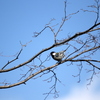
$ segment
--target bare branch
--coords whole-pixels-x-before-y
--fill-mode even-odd
[[[9,64],[15,61],[16,60],[17,60],[23,49],[21,49],[15,59],[12,60],[7,62],[1,69],[2,70]]]
[[[96,60],[85,59],[81,59],[75,60],[74,61],[73,59],[69,61],[76,62],[80,61],[89,62],[98,62],[99,64],[100,61]]]
[[[90,82],[86,85],[90,85],[93,80],[94,75],[97,74],[95,72],[95,68],[94,66],[92,72],[93,70],[93,72],[90,78],[86,80],[88,80]]]
[[[65,4],[64,8],[65,6],[64,11],[64,19],[63,17],[62,22],[59,28],[58,29],[58,30],[55,35],[55,38],[57,36],[60,31],[66,20],[66,8],[67,4],[66,6],[66,0],[65,2],[64,2]]]
[[[64,7],[64,17],[61,22],[56,32],[55,33],[54,27],[56,26],[50,26],[51,22],[55,19],[51,19],[51,21],[47,24],[45,26],[40,32],[35,32],[33,37],[37,37],[38,36],[42,33],[47,29],[49,28],[52,33],[53,33],[54,37],[54,44],[46,48],[41,50],[41,51],[34,55],[28,60],[22,63],[15,66],[8,68],[10,69],[4,69],[10,64],[18,59],[23,49],[20,50],[16,58],[10,61],[4,65],[0,71],[0,73],[12,71],[18,68],[20,68],[25,65],[26,66],[29,68],[27,72],[24,74],[22,76],[18,81],[17,83],[10,84],[4,81],[5,82],[1,82],[5,85],[4,86],[0,86],[0,89],[4,89],[9,88],[23,84],[26,84],[27,81],[31,79],[35,79],[47,74],[51,72],[53,75],[44,81],[51,82],[54,78],[54,83],[51,87],[50,90],[46,95],[45,100],[50,94],[54,94],[55,96],[59,96],[56,88],[57,82],[61,82],[57,77],[57,76],[53,69],[57,66],[64,63],[70,62],[70,66],[72,64],[74,64],[74,62],[80,62],[80,64],[76,66],[79,66],[79,73],[75,76],[73,77],[79,77],[79,83],[81,80],[81,73],[84,66],[83,67],[83,62],[87,62],[89,64],[93,67],[93,72],[90,79],[89,80],[91,84],[94,75],[96,74],[95,69],[96,69],[100,70],[100,67],[97,66],[93,63],[100,63],[100,61],[99,60],[91,59],[89,57],[99,50],[100,50],[99,35],[92,34],[94,31],[96,34],[97,30],[99,34],[100,34],[98,30],[100,30],[100,22],[98,21],[99,19],[99,0],[95,0],[96,4],[96,6],[91,6],[92,8],[96,8],[96,11],[92,11],[86,10],[89,12],[95,12],[97,15],[96,19],[94,23],[91,27],[86,30],[82,32],[75,33],[74,35],[65,37],[65,39],[59,40],[58,41],[57,37],[60,32],[66,21],[67,20],[73,15],[78,13],[79,11],[76,12],[68,15],[67,17],[66,12],[67,3],[65,0]],[[50,60],[50,55],[49,55],[44,59],[45,60],[41,59],[42,53],[58,46],[63,46],[61,45],[67,46],[65,45],[72,47],[73,51],[74,52],[70,53],[69,54],[65,59],[60,62],[62,63],[57,63],[51,66],[47,67],[44,63]],[[39,63],[37,64],[33,64],[30,66],[29,67],[29,63],[33,61],[35,62],[35,59],[39,61]],[[83,40],[82,41],[80,37],[82,36],[84,35],[89,36],[85,39]],[[20,41],[20,43],[22,47],[26,47],[28,43],[32,42],[30,40],[29,42],[23,45]],[[72,44],[73,41],[77,43],[79,45],[77,46]],[[79,48],[77,47],[80,46]],[[68,47],[67,49],[69,50]],[[85,54],[88,53],[87,55]]]
[[[79,77],[78,84],[81,80],[81,75],[80,77],[83,67],[82,62],[80,62],[80,65],[77,65],[81,67],[77,69],[79,69],[79,73],[76,75],[71,75],[74,77]]]
[[[31,42],[33,41],[31,40],[25,44],[22,44],[20,40],[20,43],[22,47],[25,47]]]
[[[0,70],[0,73],[5,72],[11,71],[20,67],[21,67],[35,59],[37,56],[46,51],[55,47],[63,44],[70,41],[71,40],[79,36],[83,35],[87,33],[92,29],[97,26],[100,25],[100,23],[98,23],[94,25],[87,30],[83,32],[80,32],[65,40],[59,43],[56,43],[49,47],[42,50],[30,59],[27,61],[23,63],[18,65],[18,66],[13,67],[9,69],[4,70]],[[88,51],[84,51],[83,53],[81,53],[78,55],[76,57],[82,54],[85,52],[86,52]],[[97,47],[93,49],[92,47],[93,50],[97,48],[100,48],[100,46]],[[90,48],[90,50],[91,50],[91,49]],[[75,57],[74,56],[74,58],[75,58]]]
[[[41,73],[45,71],[53,68],[58,65],[60,64],[55,64],[55,65],[48,67],[45,68],[35,73],[34,73],[28,77],[24,80],[14,84],[6,86],[0,86],[0,89],[4,89],[9,88],[23,84],[24,84],[30,79]]]
[[[56,88],[57,83],[58,79],[55,72],[52,70],[48,70],[54,74],[49,78],[44,81],[46,81],[50,79],[51,81],[49,81],[50,83],[52,80],[52,78],[54,78],[54,82],[55,81],[53,86],[50,87],[50,91],[48,93],[44,93],[44,95],[46,95],[45,99],[44,100],[48,99],[47,98],[50,94],[54,94],[56,98],[59,96],[57,91]],[[54,90],[54,93],[51,92]]]
[[[100,70],[100,68],[93,64],[89,61],[87,61],[89,64],[96,68]]]
[[[100,48],[100,46],[98,46],[87,50],[85,50],[82,52],[70,58],[65,60],[65,61],[74,59],[75,58],[83,54],[96,49]]]
[[[96,60],[84,59],[82,59],[74,60],[73,59],[69,61],[74,62],[80,62],[78,61],[83,62],[87,62],[94,67],[100,70],[100,68],[91,63],[91,62],[95,62],[100,63],[100,61]]]
[[[81,46],[81,47],[72,53],[67,56],[66,59],[68,59],[68,57],[69,57],[80,50],[86,45],[87,41]]]
[[[96,10],[97,11],[92,10],[92,11],[81,9],[82,11],[87,12],[91,12],[96,13],[96,17],[95,24],[97,23],[99,19],[99,14],[100,16],[99,11],[100,7],[99,2],[99,0],[94,0],[96,3],[96,5],[91,5],[87,7],[95,8]]]

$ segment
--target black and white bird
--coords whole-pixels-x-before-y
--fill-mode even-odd
[[[59,62],[63,61],[62,60],[65,56],[64,52],[65,54],[65,52],[69,47],[65,50],[60,52],[55,52],[53,51],[50,53],[53,59]]]

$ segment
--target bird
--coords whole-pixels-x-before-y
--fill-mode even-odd
[[[64,52],[65,54],[65,52],[69,47],[68,48],[64,50],[59,52],[55,52],[53,51],[50,53],[53,59],[59,62],[63,61],[62,60],[65,56]]]

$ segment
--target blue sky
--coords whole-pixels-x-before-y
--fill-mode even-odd
[[[64,15],[64,0],[0,0],[0,50],[0,54],[5,55],[0,57],[0,65],[2,66],[9,60],[13,59],[14,58],[10,55],[14,55],[20,50],[21,46],[20,43],[25,44],[32,40],[24,49],[19,59],[14,63],[13,62],[10,66],[6,67],[9,68],[25,61],[26,61],[41,50],[50,46],[53,44],[53,35],[50,31],[49,29],[45,30],[39,37],[35,38],[32,37],[34,32],[40,32],[50,20],[54,18],[55,20],[50,24],[53,25],[60,24]],[[62,82],[62,84],[58,83],[57,86],[57,90],[60,91],[59,94],[60,97],[56,100],[73,100],[70,96],[77,98],[76,100],[80,100],[81,97],[78,98],[77,95],[81,91],[88,94],[87,98],[83,99],[84,100],[93,100],[88,98],[89,97],[93,96],[94,100],[99,100],[99,99],[95,99],[95,97],[99,97],[100,98],[100,84],[97,83],[100,82],[100,75],[97,76],[99,77],[94,77],[94,81],[91,85],[88,91],[87,90],[87,79],[89,78],[90,74],[85,71],[86,67],[83,69],[81,77],[81,82],[77,84],[78,78],[75,78],[71,75],[75,75],[78,74],[78,70],[77,66],[69,66],[68,67],[66,63],[61,65],[54,71],[56,72],[58,77]],[[53,81],[52,83],[48,83],[44,81],[46,79],[51,75],[49,74],[39,78],[30,80],[24,85],[17,86],[9,89],[0,90],[0,99],[3,100],[43,100],[45,96],[44,97],[43,93],[49,92],[49,87],[53,85]],[[96,17],[94,13],[84,13],[79,9],[88,9],[92,10],[93,9],[86,7],[89,5],[95,4],[94,0],[66,0],[68,1],[67,10],[67,15],[71,13],[77,12],[78,10],[81,11],[77,14],[72,16],[70,20],[66,21],[61,35],[58,35],[58,38],[62,39],[66,36],[65,32],[71,35],[77,32],[83,31],[93,25],[95,18]],[[19,74],[23,74],[29,69],[25,66],[17,70],[11,72],[3,73],[0,76],[0,83],[4,80],[9,83],[9,82],[14,83],[14,82],[18,82],[18,79],[22,76]],[[50,66],[56,63],[56,62],[51,59],[44,65],[49,66]],[[47,55],[52,51],[50,50],[48,51],[42,55],[42,59],[45,59]],[[63,45],[62,47],[58,47],[51,50],[56,50],[58,51],[63,50]],[[47,100],[54,100],[52,95],[50,95]],[[93,57],[95,58],[99,58],[98,54],[97,54]],[[38,63],[37,59],[32,63]],[[56,25],[55,30],[57,30],[57,26]],[[82,97],[84,97],[83,94]],[[7,57],[4,56],[9,56]]]

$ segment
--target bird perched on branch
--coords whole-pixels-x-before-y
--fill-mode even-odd
[[[53,59],[59,62],[63,61],[62,60],[65,56],[65,54],[64,54],[69,47],[63,51],[57,52],[52,51],[51,53],[50,53]]]

